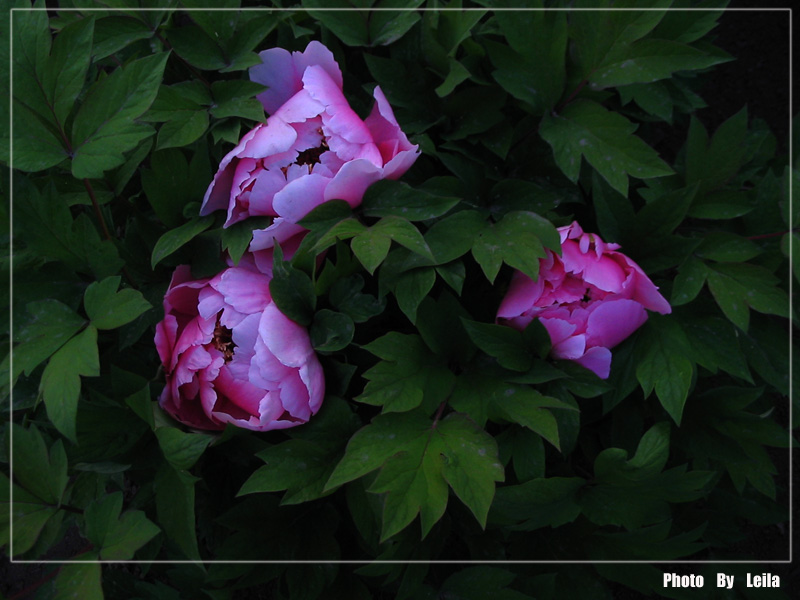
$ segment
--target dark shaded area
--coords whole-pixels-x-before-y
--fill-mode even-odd
[[[735,60],[716,66],[704,77],[706,82],[700,94],[709,106],[696,114],[711,132],[747,104],[749,118],[757,117],[765,120],[778,139],[779,151],[788,152],[788,142],[790,131],[790,33],[789,29],[790,13],[786,10],[764,10],[769,7],[786,9],[794,6],[792,2],[766,2],[757,5],[758,10],[744,10],[755,3],[733,0],[730,5],[733,10],[727,11],[711,34],[716,37],[714,43],[733,56]]]

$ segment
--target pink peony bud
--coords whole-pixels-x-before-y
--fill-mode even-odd
[[[604,242],[595,234],[584,233],[576,221],[570,225],[559,228],[562,247],[562,257],[548,250],[546,258],[540,259],[539,277],[535,282],[519,271],[514,274],[509,291],[501,303],[497,316],[498,321],[522,330],[536,317],[547,330],[552,342],[552,356],[558,359],[571,360],[591,370],[604,380],[610,375],[611,349],[629,336],[648,319],[645,308],[664,314],[671,313],[671,307],[652,282],[635,262],[617,250],[620,245]]]
[[[383,93],[377,86],[374,91],[375,105],[367,120],[361,120],[349,105],[342,92],[342,74],[330,51],[319,42],[312,41],[303,53],[274,48],[261,53],[262,63],[250,69],[251,80],[267,85],[267,90],[258,96],[270,117],[244,136],[236,147],[224,157],[203,201],[200,214],[205,215],[219,209],[227,209],[226,227],[250,216],[270,216],[275,219],[267,229],[255,231],[250,249],[254,251],[272,247],[276,238],[279,243],[304,230],[297,223],[315,207],[331,199],[346,200],[353,208],[360,203],[367,187],[382,178],[396,179],[406,172],[419,155],[418,146],[411,144],[401,130]]]
[[[155,343],[168,380],[159,401],[162,408],[184,424],[200,429],[219,430],[229,424],[257,431],[288,428],[304,423],[319,410],[324,394],[324,375],[305,329],[281,313],[271,299],[269,288],[270,276],[245,268],[229,268],[210,279],[192,280],[189,266],[180,266],[176,270],[164,299],[165,318],[156,326]]]

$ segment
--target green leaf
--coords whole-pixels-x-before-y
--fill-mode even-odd
[[[696,253],[698,256],[720,262],[743,262],[755,257],[761,253],[761,249],[758,245],[746,238],[731,233],[723,232],[710,232],[703,240],[702,244],[697,248]]]
[[[496,358],[499,364],[505,368],[516,371],[527,371],[531,366],[533,358],[520,332],[507,326],[483,323],[462,319],[463,324],[469,336],[478,347],[489,355]]]
[[[351,248],[354,254],[369,273],[373,274],[375,270],[385,259],[388,254],[391,244],[391,238],[372,230],[367,230],[353,238],[351,242]]]
[[[571,103],[557,116],[546,115],[540,127],[540,135],[552,146],[556,163],[571,181],[577,182],[582,155],[593,166],[614,189],[627,196],[629,175],[642,179],[670,175],[673,171],[658,156],[656,152],[633,134],[637,127],[621,115],[607,110],[595,102],[587,100],[578,100]]]
[[[291,319],[302,325],[307,326],[311,324],[316,304],[316,296],[313,283],[308,275],[293,266],[288,262],[283,261],[283,255],[280,246],[276,244],[273,262],[273,276],[269,284],[270,292],[272,299],[281,312]]]
[[[628,460],[626,451],[618,448],[609,448],[601,452],[595,460],[595,484],[584,491],[579,500],[584,515],[597,525],[621,525],[630,530],[635,530],[645,525],[661,522],[669,518],[670,512],[668,503],[692,501],[704,495],[706,487],[717,473],[709,471],[698,471],[686,472],[686,465],[661,472],[668,457],[669,429],[667,423],[659,423],[645,433],[633,458]]]
[[[749,323],[749,313],[748,306],[759,312],[788,317],[789,303],[787,294],[777,286],[778,280],[764,268],[746,263],[721,263],[708,266],[708,283],[709,289],[726,317],[746,333]]]
[[[205,217],[194,217],[193,219],[177,228],[171,230],[162,235],[154,246],[151,258],[151,267],[153,268],[165,258],[186,244],[195,237],[210,227],[214,220],[213,216],[210,215]]]
[[[19,319],[23,324],[17,338],[21,343],[13,349],[15,368],[16,373],[24,372],[27,376],[43,361],[52,355],[84,325],[85,321],[70,308],[57,300],[48,299],[29,303],[26,308],[31,319]]]
[[[422,188],[413,188],[405,183],[392,180],[380,180],[369,187],[365,193],[360,208],[367,217],[383,217],[392,216],[401,217],[410,221],[420,221],[438,217],[446,213],[459,202],[459,198],[441,195],[427,191]]]
[[[721,369],[732,375],[752,383],[752,379],[743,353],[735,326],[721,317],[708,317],[699,319],[694,319],[684,323],[686,332],[693,351],[693,360],[713,373]]]
[[[159,445],[166,459],[172,467],[179,471],[191,469],[214,438],[209,435],[198,433],[186,433],[173,427],[160,427],[155,430]]]
[[[307,440],[295,439],[271,447],[258,453],[258,457],[266,463],[252,474],[238,492],[237,496],[261,492],[271,492],[287,490],[281,503],[285,505],[301,503],[323,497],[334,490],[323,491],[324,486],[334,468],[338,455],[332,455],[328,448]]]
[[[496,69],[492,74],[496,81],[513,96],[533,106],[535,114],[543,114],[553,108],[563,93],[566,75],[565,62],[567,43],[567,14],[562,11],[498,11],[494,15],[511,49],[502,44],[487,45],[492,62]]]
[[[505,486],[498,489],[489,516],[489,523],[514,524],[516,529],[530,531],[548,526],[557,527],[573,521],[580,515],[581,508],[577,501],[577,493],[588,483],[581,477],[553,477],[549,478],[539,477],[518,485]]]
[[[694,257],[690,257],[678,270],[678,274],[673,283],[672,294],[670,302],[671,306],[679,306],[690,302],[696,298],[705,283],[707,274],[707,269],[704,263],[700,260]]]
[[[412,323],[416,323],[416,315],[418,307],[434,286],[436,278],[436,271],[432,268],[417,269],[401,274],[396,283],[394,290],[394,294],[397,299],[399,307]]]
[[[559,253],[561,245],[558,233],[552,224],[535,213],[523,211],[513,211],[506,214],[499,223],[487,226],[479,235],[472,248],[473,255],[483,270],[488,280],[493,283],[499,269],[501,261],[516,269],[520,270],[534,280],[538,278],[539,266],[539,259],[546,256],[544,245]]]
[[[177,54],[191,65],[202,70],[218,70],[224,68],[227,64],[223,51],[217,43],[202,28],[192,25],[170,29],[167,35],[167,39]]]
[[[337,279],[330,289],[329,300],[334,307],[346,314],[356,323],[362,323],[383,312],[386,305],[385,297],[379,298],[369,294],[361,293],[365,283],[363,277],[357,273],[348,277]]]
[[[204,110],[197,110],[193,111],[177,111],[173,114],[172,118],[162,125],[158,133],[156,148],[161,149],[185,146],[195,141],[205,133],[209,123],[208,113]]]
[[[385,259],[388,253],[391,242],[394,241],[423,257],[432,261],[433,257],[424,239],[416,227],[403,217],[388,216],[383,218],[370,228],[354,237],[351,243],[351,248],[356,256],[371,274]]]
[[[420,513],[424,537],[443,514],[447,503],[447,483],[468,507],[483,527],[494,492],[494,482],[504,480],[503,469],[497,458],[497,447],[494,439],[463,415],[453,413],[433,424],[425,417],[415,413],[381,415],[351,438],[344,457],[328,480],[326,489],[345,483],[383,466],[370,488],[372,492],[386,494],[381,539],[385,540],[401,530]]]
[[[720,125],[709,144],[707,133],[701,122],[692,116],[689,130],[686,151],[686,182],[690,184],[696,182],[700,183],[701,193],[719,188],[737,173],[747,150],[746,140],[748,115],[746,106]]]
[[[63,444],[60,440],[52,445],[49,452],[41,435],[36,427],[32,426],[25,428],[16,424],[12,424],[13,448],[14,457],[13,474],[15,481],[36,498],[40,504],[59,505],[61,501],[68,482],[67,465]]]
[[[684,406],[688,396],[695,370],[693,363],[686,357],[691,355],[690,346],[683,331],[674,319],[652,315],[645,327],[641,330],[636,345],[639,356],[636,374],[646,397],[654,390],[661,404],[677,424],[680,424]]]
[[[153,31],[141,20],[125,16],[118,16],[114,15],[101,18],[96,21],[95,26],[92,54],[94,61],[98,61],[119,51],[136,41],[153,37]]]
[[[35,172],[47,169],[56,165],[68,158],[68,154],[61,140],[41,121],[39,117],[26,106],[14,98],[13,103],[14,124],[13,137],[13,164],[15,168],[28,172]]]
[[[72,174],[77,178],[100,178],[104,171],[123,164],[125,152],[133,149],[143,139],[152,133],[152,127],[133,121],[147,110],[155,98],[161,81],[168,54],[162,53],[133,61],[93,86],[75,117],[72,129],[72,141],[73,153]]]
[[[84,298],[84,306],[93,325],[98,329],[115,329],[135,319],[152,306],[137,289],[126,288],[116,292],[121,280],[119,276],[105,278],[102,282],[94,282],[87,287]]]
[[[383,407],[383,412],[404,412],[414,409],[424,402],[428,406],[436,407],[439,403],[445,400],[454,380],[452,372],[426,347],[421,338],[415,335],[406,335],[395,332],[391,332],[366,345],[365,349],[383,360],[365,372],[364,377],[368,380],[363,393],[355,399],[361,402]]]
[[[41,89],[57,123],[63,124],[75,104],[76,99],[83,88],[85,78],[90,62],[94,24],[94,20],[89,16],[64,27],[54,40],[49,58],[42,70]]]
[[[638,83],[648,83],[671,77],[674,72],[704,69],[729,59],[707,53],[691,46],[673,41],[647,38],[628,45],[616,45],[591,75],[589,81],[599,88],[622,86]]]
[[[328,309],[323,309],[315,314],[310,330],[311,343],[315,350],[325,352],[331,352],[343,349],[349,345],[353,338],[355,330],[354,322],[348,315]]]
[[[7,553],[12,556],[17,556],[29,551],[35,545],[43,530],[53,516],[60,512],[57,507],[43,504],[42,500],[23,489],[15,485],[13,491],[14,503],[9,505],[11,491],[8,478],[0,472],[0,509],[13,519],[13,533]]]
[[[272,219],[269,217],[251,217],[243,221],[234,224],[221,230],[221,238],[222,250],[227,251],[235,266],[239,261],[246,251],[252,239],[252,234],[253,230],[267,228],[271,223]]]
[[[543,407],[554,406],[561,408],[566,407],[563,403],[553,398],[546,397],[529,386],[507,386],[502,395],[498,393],[493,400],[495,405],[506,418],[527,428],[541,436],[560,450],[560,442],[557,421],[551,412]]]
[[[54,582],[55,589],[54,600],[72,600],[79,597],[83,600],[103,600],[104,596],[101,581],[101,564],[97,562],[67,564],[62,566]],[[93,558],[87,555],[87,559]]]
[[[52,356],[42,375],[40,387],[49,419],[63,435],[74,442],[76,438],[76,418],[81,385],[80,376],[96,376],[100,373],[97,343],[97,329],[90,324],[84,331],[75,336]]]
[[[185,472],[176,471],[170,464],[164,462],[155,475],[154,487],[156,496],[156,506],[159,523],[167,538],[175,543],[187,558],[194,560],[200,560],[195,527],[195,493],[194,486],[197,479]]]
[[[146,518],[145,514],[141,511],[127,511],[120,517],[120,512],[122,508],[122,492],[116,492],[96,500],[86,508],[84,515],[86,524],[86,533],[87,537],[99,551],[99,555],[102,560],[131,560],[138,549],[160,532],[159,528]]]
[[[579,67],[579,79],[586,78],[620,47],[625,47],[649,34],[668,12],[671,0],[650,0],[646,2],[629,0],[614,3],[615,10],[605,10],[578,12],[570,16],[570,36],[575,42],[575,60]],[[650,10],[624,10],[633,8]]]

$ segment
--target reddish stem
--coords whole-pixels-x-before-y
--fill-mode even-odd
[[[763,234],[749,237],[746,239],[752,240],[768,238],[780,236],[784,235],[788,233],[792,233],[792,229],[788,231],[771,233],[767,234]]]

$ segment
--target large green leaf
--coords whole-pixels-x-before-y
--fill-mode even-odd
[[[153,306],[142,296],[138,290],[127,288],[116,291],[122,279],[118,276],[107,278],[99,282],[94,282],[87,287],[84,297],[84,306],[93,325],[98,329],[115,329],[131,321]]]
[[[452,372],[426,347],[421,338],[415,335],[405,335],[395,332],[391,332],[364,346],[369,351],[383,360],[365,372],[364,376],[368,381],[362,394],[356,397],[358,401],[383,407],[383,412],[404,412],[414,409],[424,402],[426,406],[435,408],[439,403],[445,400],[454,380]]]
[[[22,326],[17,338],[20,343],[13,351],[16,374],[23,372],[28,375],[43,361],[49,357],[73,336],[86,321],[66,305],[56,300],[49,299],[29,303],[26,308],[31,319],[20,318]]]
[[[127,511],[120,516],[123,500],[121,492],[116,492],[93,501],[86,509],[84,515],[86,526],[86,536],[92,542],[99,553],[100,558],[104,560],[129,560],[133,558],[135,552],[159,532],[159,528],[146,518],[145,514],[141,511]]]
[[[639,138],[633,135],[636,126],[621,115],[607,110],[598,103],[588,100],[579,100],[569,104],[559,115],[546,115],[540,127],[540,135],[552,146],[556,163],[571,181],[576,182],[580,173],[581,157],[585,157],[591,166],[595,168],[614,189],[627,197],[628,175],[643,179],[673,174],[671,168],[658,157],[657,153]]]
[[[602,63],[592,73],[589,79],[597,88],[613,87],[639,83],[648,83],[671,77],[675,71],[697,70],[707,68],[729,59],[713,55],[688,45],[673,41],[647,38],[629,45],[618,45],[607,55]]]
[[[326,484],[326,490],[350,481],[382,467],[369,491],[385,494],[381,539],[385,540],[405,528],[419,513],[424,537],[443,514],[447,503],[447,484],[451,487],[460,500],[468,506],[483,527],[494,493],[495,482],[504,480],[503,467],[498,461],[496,442],[463,414],[453,413],[435,423],[417,412],[411,413],[380,415],[369,425],[355,434],[347,447],[345,455]]]
[[[78,178],[99,178],[107,170],[124,163],[124,154],[135,147],[143,139],[153,133],[152,128],[135,120],[147,110],[155,98],[162,78],[168,54],[162,53],[136,60],[119,69],[93,86],[75,117],[71,135],[73,154],[72,174]]]
[[[81,385],[81,376],[98,376],[100,371],[97,343],[97,329],[90,324],[85,330],[74,337],[52,356],[42,375],[40,387],[49,419],[63,435],[71,440],[76,442],[76,418]]]
[[[198,546],[195,521],[195,491],[194,487],[197,479],[186,472],[177,470],[165,462],[158,470],[155,477],[154,486],[156,497],[156,506],[159,524],[168,538],[175,543],[182,553],[188,558],[194,560],[199,560],[200,556]]]
[[[636,375],[646,396],[654,390],[662,405],[676,423],[680,424],[684,406],[688,396],[695,370],[694,364],[686,357],[691,355],[690,345],[678,322],[668,317],[652,316],[639,335],[637,342],[637,349],[641,348],[636,369]]]

